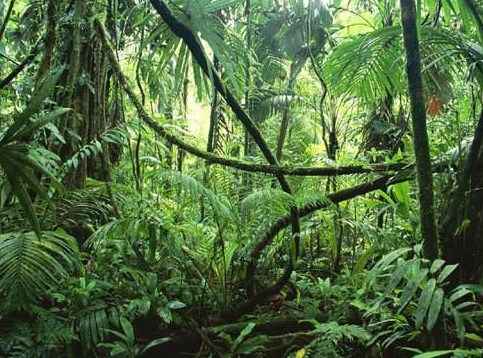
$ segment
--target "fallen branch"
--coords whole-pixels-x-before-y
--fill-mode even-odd
[[[184,331],[173,332],[171,336],[172,340],[162,345],[147,352],[145,356],[155,358],[162,356],[171,357],[177,357],[186,356],[186,352],[195,355],[199,346],[203,344],[208,345],[204,338],[208,338],[213,344],[217,346],[217,351],[220,344],[215,343],[218,338],[219,341],[219,334],[222,332],[234,337],[238,336],[241,331],[251,322],[257,323],[250,336],[265,335],[271,340],[272,336],[278,342],[289,339],[305,332],[310,332],[313,328],[313,324],[306,322],[299,322],[303,318],[290,315],[282,317],[275,317],[271,316],[262,322],[259,318],[250,321],[207,327],[197,327],[203,333],[204,339],[198,332]]]
[[[202,328],[199,328],[196,322],[191,318],[190,317],[190,321],[191,323],[193,328],[197,333],[202,340],[202,342],[207,344],[210,347],[217,357],[222,358],[223,358],[223,354],[219,347],[212,341],[208,335],[204,332]]]

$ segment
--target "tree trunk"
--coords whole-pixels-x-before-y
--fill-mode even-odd
[[[433,179],[426,122],[426,113],[421,72],[421,65],[415,7],[414,0],[401,0],[402,22],[405,48],[407,57],[407,73],[410,99],[413,130],[413,139],[415,154],[417,174],[417,178],[419,189],[420,219],[421,232],[423,241],[423,255],[430,260],[436,260],[439,254],[438,241],[434,212],[434,202]],[[440,313],[435,326],[431,333],[436,349],[444,349],[446,345],[446,332],[443,315]]]
[[[423,253],[426,258],[433,260],[438,257],[438,242],[434,212],[434,202],[433,181],[430,156],[428,136],[426,124],[426,115],[425,104],[421,71],[421,65],[414,0],[401,0],[402,22],[403,28],[404,42],[407,58],[407,71],[411,108],[413,131],[413,138],[416,162],[417,174],[417,178],[419,189],[420,219],[421,231],[423,242]]]
[[[296,83],[296,80],[306,60],[297,61],[297,59],[292,62],[290,72],[285,106],[281,123],[280,128],[277,144],[276,151],[276,157],[279,162],[282,160],[283,148],[285,141],[286,136],[289,125],[290,115],[290,106],[292,101],[287,97],[293,95],[293,91]]]
[[[481,257],[482,253],[482,239],[483,209],[481,205],[483,198],[483,112],[482,110],[468,156],[460,177],[459,184],[450,202],[449,207],[444,219],[441,232],[442,234],[443,256],[447,262],[459,264],[459,277],[454,277],[454,286],[460,281],[478,282],[482,275]]]
[[[49,0],[47,7],[47,29],[45,34],[44,43],[44,55],[40,64],[39,69],[37,75],[37,83],[39,83],[44,74],[50,69],[55,47],[57,40],[57,0]]]

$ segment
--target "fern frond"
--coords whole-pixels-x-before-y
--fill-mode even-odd
[[[241,215],[246,218],[252,211],[263,211],[264,209],[277,213],[286,213],[290,206],[294,205],[295,201],[294,197],[281,190],[269,188],[265,189],[256,190],[241,201],[240,210]]]
[[[207,198],[215,214],[216,214],[223,218],[232,220],[236,217],[229,202],[226,198],[219,196],[211,190],[207,188],[195,178],[187,174],[173,171],[157,171],[152,174],[154,178],[162,182],[180,185],[183,191],[195,200],[199,200],[202,195]]]

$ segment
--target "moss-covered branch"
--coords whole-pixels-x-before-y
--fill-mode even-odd
[[[279,174],[297,176],[329,176],[359,174],[377,172],[385,172],[399,170],[409,165],[405,163],[389,164],[380,163],[382,164],[331,167],[292,167],[271,165],[257,164],[231,158],[220,156],[200,149],[192,145],[175,135],[171,133],[158,123],[147,113],[137,95],[131,87],[118,62],[113,51],[112,47],[109,42],[102,24],[96,21],[100,36],[112,66],[119,80],[130,100],[134,105],[140,119],[159,135],[170,143],[197,157],[201,158],[213,164],[218,164],[249,172],[268,174]]]
[[[299,208],[299,217],[302,218],[318,210],[324,209],[334,204],[340,203],[371,192],[376,190],[385,188],[389,185],[403,182],[412,178],[413,170],[407,169],[395,176],[388,175],[367,183],[364,183],[354,187],[333,193],[322,199],[308,203]],[[246,286],[253,286],[253,282],[257,266],[257,262],[265,248],[272,242],[278,233],[289,225],[290,221],[290,216],[286,215],[279,219],[273,224],[270,227],[252,249],[246,271]],[[258,303],[256,299],[257,295],[254,298],[242,305],[233,313],[233,317],[237,317],[247,312]]]

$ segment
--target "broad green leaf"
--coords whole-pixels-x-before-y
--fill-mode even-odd
[[[264,346],[268,341],[268,340],[267,336],[263,335],[253,338],[241,343],[236,350],[235,353],[245,355],[250,354],[258,350],[263,350]]]
[[[475,333],[468,333],[464,335],[464,337],[475,342],[482,343],[483,343],[483,338],[479,335]]]
[[[452,265],[448,265],[443,268],[437,280],[438,283],[443,283],[449,276],[458,266],[458,264],[454,264]]]
[[[431,274],[434,274],[444,265],[445,261],[440,259],[435,259],[437,260],[434,260],[431,266],[430,271]]]
[[[19,177],[27,184],[30,189],[34,191],[46,201],[49,205],[53,206],[51,199],[48,195],[47,191],[42,186],[36,177],[26,169],[20,165],[19,166],[17,162],[15,166]]]
[[[133,328],[131,324],[126,318],[122,317],[120,319],[120,323],[123,330],[130,343],[133,343],[134,341],[134,332]]]
[[[374,247],[372,246],[371,246],[362,254],[356,263],[352,272],[353,277],[354,276],[359,274],[362,273],[370,258],[374,251]]]
[[[167,308],[158,307],[157,312],[159,316],[166,324],[170,324],[172,321],[172,316],[171,311]]]
[[[58,117],[72,110],[68,108],[58,108],[45,116],[41,119],[35,122],[30,123],[30,124],[25,126],[24,128],[20,130],[11,137],[10,140],[13,141],[20,139],[21,137],[29,135],[34,133],[35,131],[49,123]]]
[[[402,248],[397,250],[396,250],[384,256],[381,260],[377,262],[373,269],[373,271],[386,269],[393,261],[407,253],[411,251],[411,249],[409,248]]]
[[[444,290],[440,288],[439,288],[434,292],[428,314],[427,327],[427,328],[430,332],[432,330],[437,320],[443,304],[444,294]]]
[[[146,315],[149,311],[151,306],[151,302],[150,301],[147,297],[143,297],[143,298],[139,300],[139,310],[142,315]]]
[[[4,145],[12,141],[12,137],[28,123],[29,118],[37,112],[40,108],[43,102],[50,94],[53,90],[63,71],[63,67],[62,69],[56,72],[55,74],[48,77],[43,84],[32,97],[29,103],[23,112],[17,116],[13,125],[9,127],[7,131],[0,140],[0,146]]]
[[[471,294],[471,291],[463,287],[459,287],[453,291],[449,298],[450,302],[453,302],[467,295],[467,294]]]
[[[420,284],[425,278],[428,272],[428,269],[424,269],[419,272],[410,280],[406,286],[400,299],[400,307],[398,311],[398,315],[399,314],[403,311],[406,306],[413,298]]]
[[[456,308],[454,308],[450,302],[448,306],[452,314],[455,323],[457,335],[462,345],[464,342],[464,337],[466,332],[466,328],[464,323],[463,318]]]
[[[18,151],[11,150],[7,153],[11,157],[22,163],[22,166],[28,167],[39,173],[40,173],[46,176],[57,186],[61,186],[61,184],[54,176],[51,172],[50,172],[36,160],[34,155],[30,155],[24,154]],[[10,146],[7,147],[10,148]]]
[[[463,357],[475,356],[476,357],[481,357],[482,351],[481,349],[468,350],[460,349],[456,349],[454,350],[442,350],[423,353],[414,356],[413,358],[430,358],[441,357],[450,354],[457,354]]]
[[[390,280],[387,286],[384,294],[382,298],[381,297],[381,301],[388,295],[393,292],[398,285],[401,281],[408,270],[415,262],[416,261],[410,260],[409,261],[405,261],[400,265],[397,268],[392,275]]]
[[[168,303],[167,306],[170,310],[175,310],[185,308],[186,306],[187,305],[182,302],[178,301],[172,301]]]
[[[105,331],[112,334],[121,339],[125,342],[127,342],[129,341],[129,337],[124,334],[123,334],[120,332],[109,329],[106,329]]]
[[[454,350],[443,350],[441,351],[437,351],[422,353],[414,356],[413,358],[432,358],[441,357],[446,355],[451,354],[455,352]]]
[[[252,332],[256,325],[255,323],[251,322],[247,324],[247,326],[243,329],[235,340],[233,344],[232,350],[235,351],[236,349],[241,343],[245,338],[247,336]]]
[[[436,285],[436,280],[433,278],[428,281],[425,286],[421,294],[416,312],[415,325],[416,329],[420,329],[422,325],[427,312],[431,303],[432,298]]]
[[[10,163],[7,158],[0,155],[0,165],[3,169],[12,188],[12,191],[19,201],[20,204],[25,211],[25,215],[27,219],[30,223],[34,231],[39,239],[41,238],[41,228],[37,218],[36,213],[29,195],[24,185],[20,179],[18,170],[13,166]]]
[[[146,346],[142,349],[141,354],[141,355],[148,351],[150,349],[156,346],[158,346],[167,342],[171,340],[171,338],[167,337],[162,337],[164,338],[159,338],[152,341]]]

